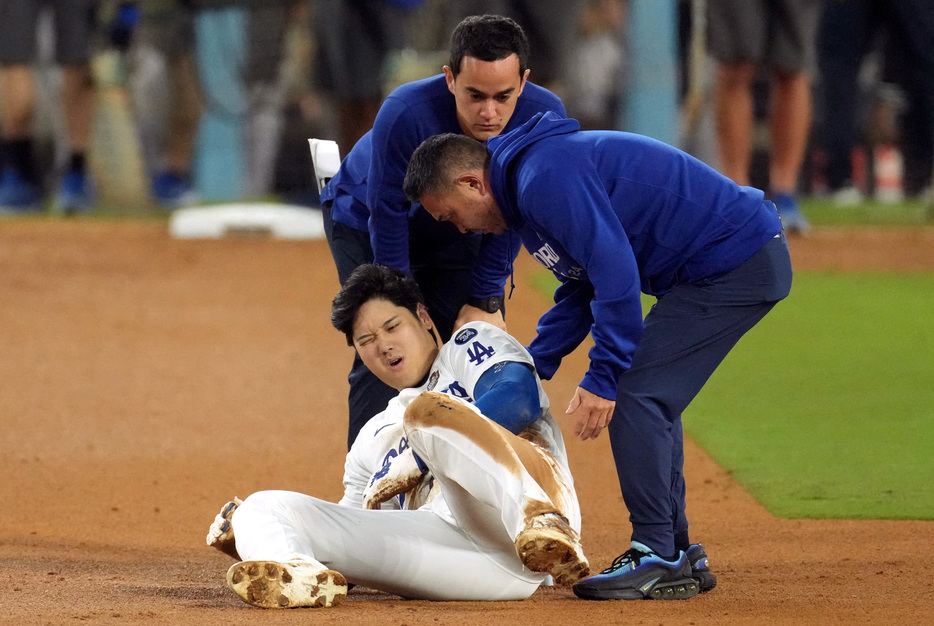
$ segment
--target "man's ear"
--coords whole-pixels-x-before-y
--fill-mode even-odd
[[[530,69],[526,69],[522,76],[520,81],[520,85],[518,91],[515,95],[516,98],[521,94],[524,89],[526,83],[530,74]]]
[[[489,174],[487,170],[470,170],[461,174],[457,179],[458,184],[461,184],[473,192],[478,193],[481,197],[485,197],[491,195],[491,190],[489,182]]]
[[[449,91],[453,94],[455,93],[455,77],[453,72],[448,65],[443,66],[443,71]]]
[[[433,328],[433,322],[424,304],[418,302],[417,307],[417,311],[418,317],[428,331]]]
[[[482,194],[485,183],[479,171],[475,170],[468,170],[463,172],[457,177],[456,181],[458,185],[463,185],[473,190],[479,190]]]

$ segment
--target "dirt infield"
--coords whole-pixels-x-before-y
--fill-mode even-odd
[[[565,589],[543,589],[522,603],[430,603],[356,589],[335,609],[264,611],[247,606],[226,589],[223,578],[231,559],[204,547],[204,536],[220,503],[265,488],[292,489],[331,499],[339,498],[344,449],[346,376],[352,354],[328,322],[329,303],[338,283],[325,243],[237,239],[198,242],[170,240],[164,224],[43,221],[0,221],[0,565],[0,624],[203,624],[238,623],[403,624],[715,624],[916,624],[930,621],[930,582],[934,577],[934,522],[782,520],[771,515],[691,442],[687,442],[686,471],[692,537],[705,543],[720,584],[714,591],[685,602],[584,602]],[[934,230],[819,230],[791,242],[796,268],[934,270]],[[594,565],[604,566],[627,546],[629,529],[605,435],[595,442],[567,441],[584,513],[584,544]],[[526,343],[532,338],[536,319],[549,303],[530,287],[531,259],[523,253],[517,266],[515,295],[509,306],[510,330]],[[564,406],[586,365],[586,354],[579,349],[546,386],[555,407]]]

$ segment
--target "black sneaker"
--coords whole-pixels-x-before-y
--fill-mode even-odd
[[[692,569],[692,577],[699,582],[699,591],[702,593],[709,591],[716,587],[717,583],[715,575],[710,571],[708,558],[701,543],[691,544],[686,552],[687,558],[691,565]]]
[[[622,599],[629,600],[652,599],[687,599],[699,593],[699,584],[691,575],[691,565],[684,552],[680,552],[677,559],[673,561],[666,561],[642,544],[633,540],[631,549],[616,558],[611,566],[599,574],[579,581],[573,587],[574,592],[579,598],[594,600]]]

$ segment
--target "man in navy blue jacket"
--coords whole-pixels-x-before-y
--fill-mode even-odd
[[[455,327],[475,319],[503,326],[503,297],[505,281],[520,244],[513,237],[481,236],[460,233],[450,225],[437,223],[415,203],[410,203],[401,189],[410,155],[422,141],[437,133],[461,133],[481,141],[519,126],[540,112],[551,111],[563,117],[567,114],[558,96],[528,81],[528,41],[520,25],[507,17],[487,15],[467,17],[452,33],[450,64],[437,76],[405,84],[391,93],[382,105],[372,130],[360,139],[322,192],[326,233],[342,286],[357,266],[373,262],[397,268],[415,276],[443,341],[448,341]],[[350,374],[348,447],[361,427],[370,417],[383,410],[396,391],[381,383],[356,358]]]
[[[434,136],[417,149],[410,161],[403,190],[438,220],[451,222],[464,232],[501,233],[516,231],[531,254],[560,279],[553,307],[540,318],[537,336],[529,347],[541,378],[550,379],[563,359],[591,332],[594,341],[588,369],[566,411],[576,417],[575,434],[589,440],[608,427],[620,484],[633,527],[631,548],[606,570],[575,585],[576,595],[591,599],[683,598],[716,585],[702,546],[689,540],[686,515],[681,414],[739,338],[790,292],[792,272],[788,249],[777,211],[760,190],[740,186],[685,153],[647,137],[614,131],[580,131],[578,122],[545,113],[485,144],[455,135]],[[639,291],[659,298],[643,321]]]

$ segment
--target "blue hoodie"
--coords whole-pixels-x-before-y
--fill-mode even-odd
[[[563,282],[555,292],[555,305],[539,319],[538,335],[529,347],[541,378],[551,378],[564,358],[591,332],[595,344],[589,353],[591,365],[580,386],[602,397],[615,400],[617,380],[629,366],[643,330],[640,291],[659,297],[675,286],[710,279],[736,268],[782,230],[778,214],[759,189],[739,186],[695,158],[661,142],[640,135],[611,131],[581,131],[578,122],[547,113],[536,116],[512,132],[489,139],[491,188],[496,201],[511,229],[517,230],[530,253]]]
[[[322,191],[321,202],[332,201],[331,214],[333,220],[355,229],[369,232],[375,262],[411,272],[411,263],[422,261],[413,255],[427,250],[413,250],[410,264],[410,232],[416,233],[421,246],[437,252],[426,262],[445,263],[442,250],[458,248],[475,244],[480,235],[460,234],[453,225],[436,222],[416,203],[409,203],[402,189],[409,159],[420,143],[432,135],[451,132],[461,134],[454,97],[448,88],[444,74],[402,85],[393,91],[382,104],[372,129],[361,138],[342,162],[339,172]],[[518,251],[518,244],[512,245],[510,238],[484,234],[480,243],[480,255],[474,268],[473,295],[479,297],[501,295],[508,271]],[[503,133],[514,129],[538,113],[552,111],[563,117],[566,113],[560,98],[540,86],[527,82]]]

